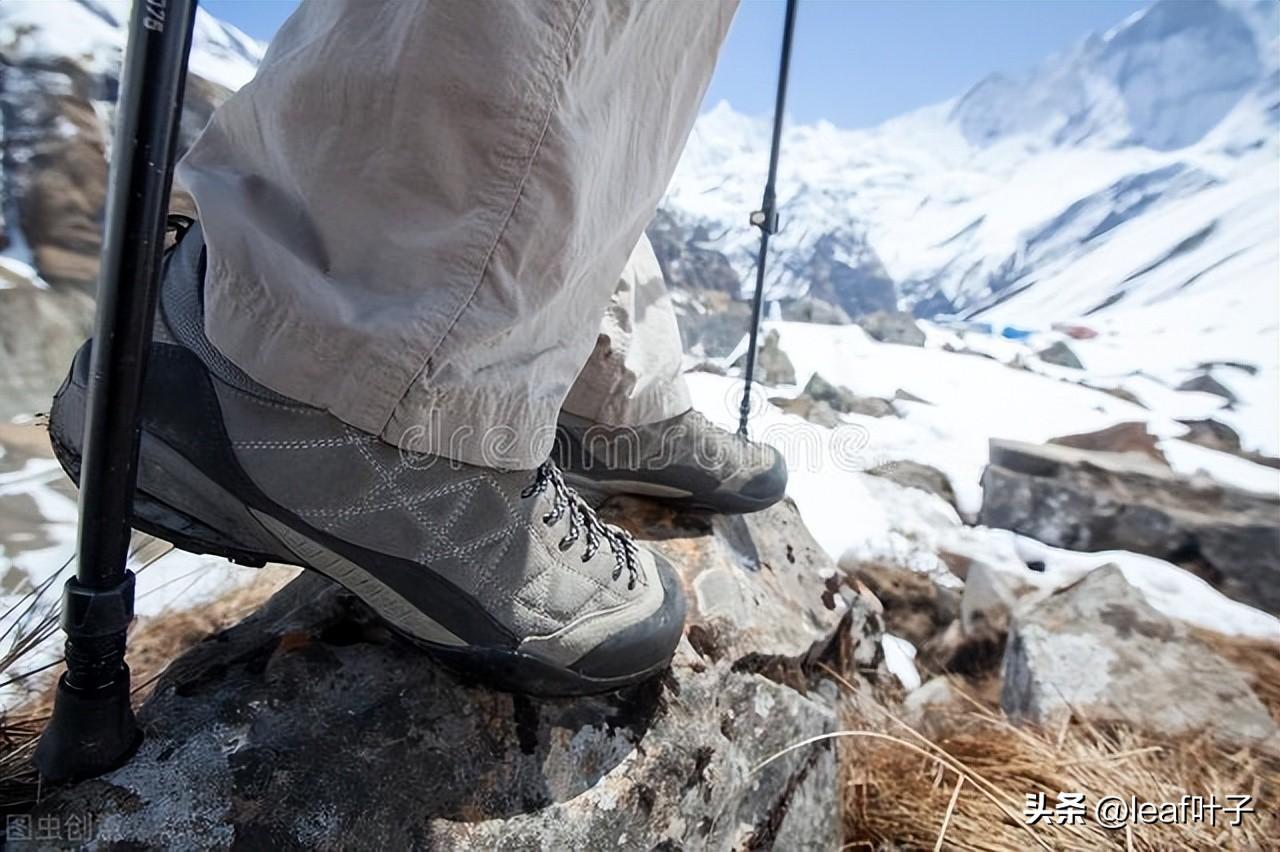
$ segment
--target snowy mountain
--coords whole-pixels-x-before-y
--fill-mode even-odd
[[[992,75],[951,100],[917,110],[870,129],[845,130],[824,122],[787,127],[779,186],[783,225],[769,269],[771,298],[807,295],[834,305],[782,311],[787,318],[856,316],[900,305],[921,314],[1040,329],[1080,321],[1102,333],[1081,355],[1092,369],[1162,373],[1166,382],[1206,361],[1242,361],[1262,370],[1239,381],[1266,383],[1280,370],[1280,247],[1275,220],[1280,198],[1280,6],[1270,0],[1164,0],[1103,34],[1093,35],[1020,75]],[[128,0],[5,0],[0,7],[0,289],[11,308],[0,322],[0,343],[9,354],[35,351],[59,373],[65,354],[54,341],[85,325],[96,269],[110,127]],[[722,102],[702,115],[650,234],[676,290],[717,292],[716,305],[693,305],[719,324],[709,332],[730,348],[745,323],[745,306],[730,299],[751,281],[758,237],[745,218],[759,203],[768,146],[768,120],[741,115]],[[200,12],[183,124],[187,144],[226,95],[251,77],[265,46]],[[17,370],[33,401],[47,397],[45,366],[30,363]],[[31,302],[20,318],[13,302]],[[1274,390],[1267,410],[1280,413]]]
[[[1059,320],[1158,317],[1174,328],[1186,310],[1204,320],[1234,305],[1252,316],[1247,323],[1220,323],[1228,350],[1243,335],[1274,328],[1277,316],[1277,161],[1280,120],[1280,6],[1274,3],[1163,0],[1104,34],[1094,35],[1019,76],[990,76],[959,96],[865,130],[842,130],[824,122],[786,128],[779,185],[783,224],[769,272],[770,295],[778,298],[810,292],[858,314],[868,291],[881,292],[889,278],[903,306],[925,316],[952,315],[1040,327]],[[751,280],[759,235],[745,223],[747,212],[758,206],[767,155],[768,121],[744,117],[723,102],[701,117],[663,206],[675,219],[714,237],[697,241],[697,248],[722,252],[745,282]],[[838,276],[813,274],[817,263],[835,267]]]
[[[0,196],[0,269],[11,284],[25,277],[42,284],[62,284],[91,289],[96,269],[97,235],[105,192],[105,166],[110,140],[110,127],[127,30],[130,0],[6,0],[0,7]],[[183,124],[183,144],[189,143],[224,97],[252,78],[265,46],[200,10],[197,14]]]
[[[111,125],[126,34],[129,0],[3,0],[0,4],[0,419],[44,408],[74,348],[88,333],[92,314],[105,196]],[[264,46],[201,11],[197,18],[179,145],[186,147],[227,95],[253,77]]]

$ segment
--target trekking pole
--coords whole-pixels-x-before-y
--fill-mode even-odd
[[[130,704],[130,674],[124,659],[127,628],[133,616],[134,574],[126,569],[139,442],[138,413],[155,308],[167,209],[188,58],[196,12],[196,0],[134,0],[116,114],[99,279],[81,473],[76,575],[65,584],[60,621],[66,635],[66,671],[58,682],[53,714],[34,754],[41,775],[54,782],[92,777],[125,763],[143,739]]]
[[[746,436],[750,404],[750,395],[754,374],[758,333],[761,320],[766,261],[769,236],[777,231],[778,215],[776,210],[775,183],[780,151],[782,128],[797,0],[787,0],[773,123],[770,157],[768,172],[761,209],[751,214],[750,223],[762,231],[757,266],[756,281],[752,304],[752,315],[745,373],[745,383],[740,409],[739,435]]]

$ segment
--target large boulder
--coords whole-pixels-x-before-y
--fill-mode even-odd
[[[985,526],[1012,530],[1054,546],[1083,551],[1130,550],[1194,567],[1227,595],[1274,613],[1280,613],[1280,497],[1249,491],[1202,478],[1177,477],[1168,467],[1135,454],[1099,452],[1054,445],[1035,445],[997,439],[991,442],[990,462],[983,475],[983,502],[978,521]]]
[[[1057,592],[1029,610],[1014,614],[1005,651],[1001,705],[1008,716],[1055,729],[1073,716],[1091,723],[1118,721],[1171,735],[1207,730],[1232,741],[1278,744],[1277,726],[1265,706],[1252,691],[1244,675],[1189,632],[1187,627],[1160,614],[1127,582],[1119,568],[1110,565],[1091,572],[1082,581]]]
[[[668,673],[638,688],[591,698],[559,700],[516,697],[476,685],[386,632],[364,607],[336,587],[308,573],[293,582],[246,621],[194,648],[170,666],[139,713],[148,736],[130,764],[103,777],[47,794],[35,818],[74,814],[92,820],[99,848],[346,848],[661,849],[834,849],[842,841],[836,757],[830,742],[805,746],[756,771],[756,766],[791,744],[840,728],[840,697],[824,666],[856,679],[856,668],[876,664],[880,626],[861,598],[834,583],[834,566],[809,535],[790,502],[742,518],[679,517],[641,501],[607,503],[606,514],[633,527],[680,567],[690,606],[687,634]]]

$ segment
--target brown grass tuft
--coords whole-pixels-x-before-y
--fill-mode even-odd
[[[174,610],[149,618],[138,618],[130,632],[128,662],[131,669],[134,703],[137,707],[149,695],[152,685],[168,664],[185,650],[211,635],[236,623],[254,610],[298,572],[279,565],[264,569],[249,583],[205,604],[185,610]],[[19,810],[33,803],[39,792],[39,781],[30,760],[36,743],[49,717],[57,678],[63,669],[60,664],[42,673],[40,687],[32,690],[30,698],[19,707],[0,713],[0,813]],[[22,666],[20,656],[10,662],[15,670]]]
[[[1245,747],[1224,745],[1208,736],[1167,737],[1117,725],[1073,724],[1055,732],[1013,725],[990,705],[991,691],[986,689],[985,701],[974,699],[951,706],[929,720],[932,737],[927,737],[882,708],[851,704],[848,729],[841,738],[842,794],[847,848],[857,849],[1068,850],[1273,849],[1280,834],[1280,757]],[[1103,828],[1094,818],[1093,805],[1104,796],[1136,797],[1139,802],[1177,802],[1184,794],[1216,797],[1224,805],[1228,795],[1248,795],[1255,812],[1242,814],[1240,826],[1227,826],[1233,817],[1219,815],[1217,824],[1134,825],[1118,829]],[[1059,792],[1084,793],[1087,807],[1082,824],[1058,825],[1042,820],[1030,827],[1023,816],[1028,794],[1045,794],[1045,806],[1052,810]]]

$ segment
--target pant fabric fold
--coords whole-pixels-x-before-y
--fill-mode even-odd
[[[679,338],[659,270],[643,233],[679,159],[737,1],[651,2],[644,0],[306,0],[273,39],[256,78],[221,106],[178,168],[178,180],[194,196],[207,240],[206,331],[219,350],[259,382],[406,448],[487,466],[534,467],[546,458],[559,408],[616,425],[662,420],[688,408],[688,395],[679,376]]]

